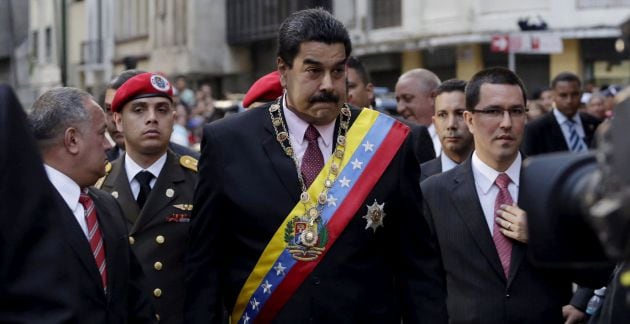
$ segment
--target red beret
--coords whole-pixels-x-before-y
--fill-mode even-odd
[[[170,99],[172,102],[173,88],[167,79],[161,75],[147,72],[136,75],[126,81],[117,89],[111,105],[111,112],[117,112],[121,111],[125,104],[135,99],[153,97],[164,97]]]
[[[283,94],[283,89],[280,80],[280,75],[278,71],[274,71],[262,77],[255,82],[250,88],[247,92],[243,100],[243,106],[247,107],[253,103],[259,101],[270,101],[276,99]]]

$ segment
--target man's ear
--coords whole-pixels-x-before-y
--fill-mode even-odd
[[[463,112],[463,116],[466,124],[471,134],[474,134],[473,127],[473,116],[474,114],[470,111],[466,110]]]
[[[78,129],[74,127],[70,127],[65,130],[64,135],[63,141],[65,149],[72,154],[78,154],[79,152],[79,148],[81,139],[81,135]]]
[[[120,112],[114,112],[113,114],[113,118],[116,125],[117,130],[122,133],[123,133],[122,116]]]
[[[371,102],[373,101],[375,96],[374,95],[374,86],[370,81],[365,87],[368,94],[368,98],[370,101]]]
[[[280,57],[278,55],[277,60],[277,67],[278,71],[280,74],[280,81],[283,88],[286,88],[286,74],[290,68],[286,62]]]

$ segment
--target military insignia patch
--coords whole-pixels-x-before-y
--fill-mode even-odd
[[[285,234],[284,239],[287,244],[287,249],[294,259],[301,261],[312,261],[318,258],[325,249],[325,246],[328,241],[328,232],[326,228],[319,219],[312,224],[310,224],[308,217],[295,217],[290,221],[289,221],[285,230]]]
[[[161,76],[162,75],[155,74],[153,75],[152,75],[150,80],[152,85],[155,89],[163,92],[167,92],[170,88],[170,84],[167,79]]]
[[[375,233],[378,227],[383,227],[383,220],[386,215],[384,212],[384,203],[379,205],[376,199],[372,205],[366,205],[368,209],[367,214],[361,218],[366,219],[367,223],[365,229],[372,228]]]

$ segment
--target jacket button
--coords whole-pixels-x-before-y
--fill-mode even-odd
[[[154,269],[158,271],[162,270],[163,266],[163,264],[162,263],[158,261],[159,262],[155,262],[154,265]]]
[[[316,276],[312,278],[312,282],[314,285],[318,285],[320,284],[320,280],[318,276],[317,278]]]
[[[511,297],[509,293],[506,294],[506,299],[509,299]]]
[[[155,240],[157,244],[163,244],[165,241],[165,237],[161,235],[157,235],[159,236],[156,236]]]
[[[157,298],[161,297],[162,293],[162,290],[158,288],[156,288],[155,290],[154,288],[153,295]]]
[[[135,243],[135,238],[133,236],[129,236],[129,244],[132,245]]]

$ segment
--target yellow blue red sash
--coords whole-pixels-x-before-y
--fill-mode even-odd
[[[322,259],[356,213],[393,158],[409,132],[408,127],[390,117],[368,109],[363,109],[348,131],[346,138],[346,153],[341,163],[340,172],[334,184],[328,191],[328,200],[321,212],[321,218],[328,231],[328,239],[321,255],[313,261],[298,261],[288,252],[285,240],[285,230],[291,220],[306,213],[304,204],[298,203],[283,222],[266,247],[240,292],[231,315],[232,323],[270,322],[285,304],[296,290]],[[327,172],[322,171],[308,190],[311,197],[316,197],[322,191]],[[329,169],[331,158],[323,170]]]

